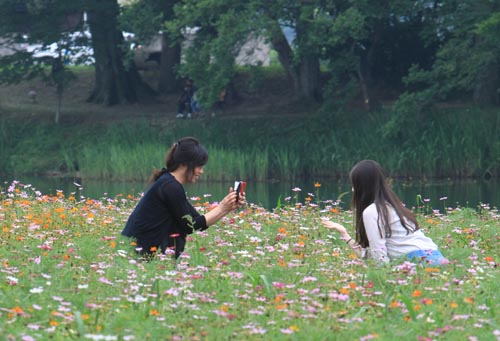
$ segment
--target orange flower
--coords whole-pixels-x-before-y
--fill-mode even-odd
[[[421,295],[421,291],[417,290],[416,290],[412,293],[412,297],[420,297]]]
[[[352,282],[350,284],[349,282],[349,286],[351,289],[355,289],[356,288],[356,284]]]
[[[451,308],[457,308],[458,306],[458,304],[454,302],[451,302],[450,305]]]
[[[423,300],[422,298],[422,303],[426,305],[430,305],[434,302],[432,301],[434,300],[425,298]]]
[[[390,303],[390,307],[393,308],[397,308],[399,307],[399,303],[397,301],[393,301]]]
[[[321,187],[321,184],[318,182],[317,181],[314,185],[315,188],[317,188]]]
[[[466,297],[465,299],[464,297],[464,302],[466,303],[473,304],[474,302],[474,298],[472,297]]]
[[[150,315],[155,316],[160,316],[160,312],[158,310],[154,309],[150,310]]]
[[[157,247],[156,246],[152,246],[150,249],[151,252],[156,252],[157,251]]]
[[[440,271],[439,268],[435,267],[426,267],[425,270],[426,272],[431,273],[435,273]]]
[[[336,208],[331,208],[330,211],[335,214],[339,214],[339,209],[335,207]]]
[[[16,314],[21,315],[25,314],[24,313],[24,310],[18,306],[17,306],[13,308],[12,307],[11,311]]]

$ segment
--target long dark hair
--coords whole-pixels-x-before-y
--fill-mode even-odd
[[[408,233],[413,232],[419,229],[418,223],[412,212],[404,206],[399,198],[391,189],[387,183],[385,173],[381,166],[375,161],[371,160],[364,160],[357,163],[351,170],[349,175],[351,183],[353,187],[353,193],[351,205],[355,213],[356,240],[361,246],[367,248],[369,244],[363,220],[363,212],[370,204],[375,203],[378,214],[378,224],[379,232],[381,237],[385,234],[385,238],[390,238],[392,234],[390,227],[390,217],[388,204],[393,207],[400,219],[402,224]]]
[[[154,170],[151,175],[148,181],[148,184],[155,182],[161,175],[167,172],[173,172],[182,165],[187,166],[185,176],[188,180],[192,178],[196,167],[204,166],[208,161],[208,152],[199,142],[195,137],[184,137],[173,144],[168,151],[165,160],[165,167],[160,170]]]

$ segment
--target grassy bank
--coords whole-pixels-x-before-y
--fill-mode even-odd
[[[93,73],[92,68],[74,68],[78,79],[68,85],[63,98],[61,124],[54,126],[55,90],[42,82],[34,81],[0,87],[0,173],[19,174],[33,174],[78,175],[87,178],[131,180],[147,178],[153,168],[162,168],[165,153],[169,146],[180,137],[190,135],[198,137],[209,150],[210,158],[204,177],[219,180],[241,178],[260,180],[272,178],[284,179],[298,177],[336,177],[345,176],[354,163],[365,158],[377,159],[393,176],[424,178],[495,177],[500,176],[500,110],[450,106],[413,115],[410,110],[402,115],[391,113],[390,107],[381,107],[378,111],[369,113],[355,109],[321,108],[297,100],[284,85],[283,75],[272,69],[259,72],[257,77],[251,71],[243,72],[234,85],[238,93],[232,96],[224,109],[207,111],[205,119],[187,120],[175,120],[177,95],[159,96],[156,103],[107,107],[86,103],[85,99],[92,87]],[[28,90],[37,90],[36,102],[27,97]],[[154,87],[154,73],[143,75]]]
[[[416,266],[402,260],[386,266],[379,266],[356,259],[336,234],[323,228],[319,221],[323,215],[352,227],[352,214],[348,211],[342,211],[331,202],[284,202],[280,209],[270,212],[256,206],[250,206],[225,218],[205,232],[191,235],[185,253],[176,265],[170,257],[160,257],[150,262],[139,261],[129,241],[118,237],[126,218],[138,200],[133,197],[86,199],[67,193],[50,196],[35,193],[29,188],[12,186],[0,192],[2,224],[0,231],[0,334],[11,340],[145,340],[249,340],[500,340],[500,326],[498,320],[500,296],[498,291],[500,251],[497,229],[499,218],[497,210],[450,209],[444,214],[417,214],[423,229],[434,240],[451,263],[443,267]],[[195,203],[202,213],[211,205],[200,200]]]
[[[206,178],[219,180],[241,178],[260,180],[272,178],[284,179],[299,176],[344,176],[355,162],[367,158],[376,159],[394,176],[417,177],[498,177],[500,173],[500,113],[475,109],[449,109],[433,112],[425,121],[411,129],[403,127],[401,134],[391,135],[384,134],[390,116],[382,111],[371,114],[351,112],[326,115],[319,114],[278,118],[262,116],[256,119],[234,118],[223,116],[201,120],[183,120],[151,118],[121,119],[116,118],[107,123],[71,122],[56,126],[49,122],[17,119],[12,116],[0,118],[0,172],[13,174],[74,174],[78,172],[81,177],[107,179],[146,179],[153,168],[162,168],[165,153],[169,146],[180,137],[190,135],[199,137],[209,150],[210,160],[205,174]]]

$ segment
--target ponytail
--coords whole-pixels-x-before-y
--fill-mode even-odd
[[[167,172],[174,172],[179,166],[183,165],[187,166],[186,175],[189,178],[193,176],[195,167],[204,166],[208,161],[208,153],[204,147],[199,142],[195,137],[184,137],[173,144],[168,151],[165,160],[165,167],[160,170],[154,170],[151,175],[148,181],[148,185],[154,182],[162,175]]]
[[[162,175],[167,172],[167,169],[165,168],[163,168],[159,170],[158,169],[154,169],[148,180],[148,185],[152,184],[153,183]]]

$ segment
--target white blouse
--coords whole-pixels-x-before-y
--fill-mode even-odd
[[[363,220],[367,236],[369,242],[368,257],[384,263],[407,254],[410,252],[418,250],[438,250],[437,246],[430,238],[426,237],[420,229],[414,232],[408,232],[402,224],[396,212],[392,206],[388,205],[389,209],[389,220],[390,228],[392,233],[390,238],[385,238],[385,233],[382,227],[382,238],[380,235],[378,224],[378,213],[374,202],[363,211]],[[407,222],[412,228],[414,223]]]

